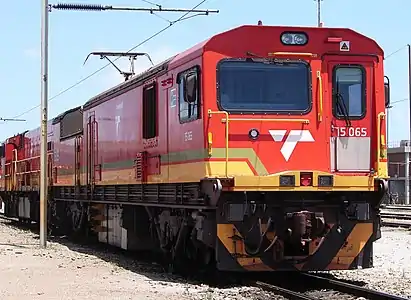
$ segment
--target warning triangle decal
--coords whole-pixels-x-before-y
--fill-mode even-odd
[[[340,51],[350,51],[350,42],[348,41],[341,41],[340,44]]]

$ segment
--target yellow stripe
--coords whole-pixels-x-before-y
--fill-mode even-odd
[[[231,161],[228,166],[229,175],[234,179],[234,186],[229,190],[238,191],[375,191],[374,177],[368,176],[348,176],[336,175],[331,173],[313,170],[303,170],[313,172],[313,186],[305,187],[300,185],[300,171],[289,171],[263,176],[255,176],[249,165],[245,162],[240,162]],[[147,183],[170,183],[199,182],[201,179],[209,177],[213,178],[223,176],[225,176],[225,162],[214,161],[216,162],[199,162],[171,165],[161,167],[161,175],[149,175]],[[102,180],[97,182],[96,185],[135,184],[141,183],[134,178],[134,169],[125,169],[121,170],[105,171],[102,176]],[[295,175],[296,187],[279,187],[280,175]],[[318,175],[326,175],[333,176],[334,180],[334,187],[318,187]],[[58,176],[58,183],[54,184],[56,186],[74,184],[74,175]],[[84,184],[84,175],[80,180]]]
[[[328,266],[327,265],[327,270],[344,269],[348,269],[354,260],[361,252],[373,233],[373,223],[357,223],[347,238],[344,244]]]
[[[343,176],[330,173],[312,170],[304,170],[304,172],[313,172],[313,186],[300,186],[300,171],[288,171],[270,175],[268,176],[234,176],[234,187],[230,190],[239,191],[295,191],[337,191],[335,190],[344,191],[352,190],[359,191],[375,191],[374,178],[369,176]],[[333,176],[334,180],[334,185],[331,187],[318,187],[318,175],[326,175]],[[295,187],[280,187],[279,184],[281,175],[295,175]]]
[[[252,257],[247,254],[244,248],[244,244],[242,240],[235,241],[232,237],[236,235],[242,239],[242,235],[238,231],[233,224],[217,224],[217,236],[229,253],[241,256],[242,257],[233,258],[231,259],[236,259],[239,265],[243,268],[249,271],[269,271],[274,269],[264,264],[259,257]]]

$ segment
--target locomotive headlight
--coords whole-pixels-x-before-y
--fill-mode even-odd
[[[288,33],[283,33],[281,36],[281,42],[286,45],[305,45],[308,41],[308,36],[304,33],[294,33],[286,32]]]
[[[250,138],[256,140],[259,135],[259,133],[257,129],[251,129],[249,132],[249,136]]]
[[[306,40],[305,36],[303,35],[295,35],[294,38],[295,43],[298,44],[305,44]]]
[[[281,36],[281,40],[283,44],[292,44],[293,38],[291,34],[284,34]]]

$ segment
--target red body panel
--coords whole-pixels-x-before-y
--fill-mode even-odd
[[[225,148],[225,124],[221,122],[225,115],[217,115],[210,119],[207,110],[219,111],[216,86],[218,62],[224,58],[245,57],[247,52],[266,58],[270,52],[290,52],[287,58],[305,60],[310,64],[312,89],[311,90],[312,106],[310,111],[305,115],[249,114],[230,114],[230,118],[247,119],[260,119],[255,121],[231,121],[229,129],[229,148],[253,149],[255,157],[231,157],[232,161],[246,161],[256,175],[268,175],[290,170],[302,170],[333,171],[331,166],[330,139],[338,133],[331,126],[344,127],[344,121],[335,119],[332,115],[331,93],[332,89],[332,67],[339,63],[360,63],[367,71],[367,113],[364,119],[352,122],[353,126],[363,128],[366,132],[364,136],[371,139],[369,160],[372,169],[376,161],[376,151],[370,151],[377,147],[376,126],[378,112],[384,111],[383,84],[382,51],[374,41],[348,29],[271,27],[267,26],[242,26],[215,36],[176,56],[163,64],[166,70],[126,86],[122,84],[92,99],[84,107],[84,133],[80,151],[82,176],[79,184],[86,184],[86,168],[90,150],[86,146],[90,139],[89,116],[93,114],[97,129],[93,137],[95,144],[93,149],[95,157],[93,171],[96,183],[137,183],[134,162],[139,152],[147,151],[147,171],[154,182],[167,182],[173,178],[190,178],[191,169],[169,167],[174,164],[184,162],[225,160],[216,156],[207,157],[183,154],[188,151],[200,152],[208,146],[207,135],[210,131],[213,135],[213,148]],[[176,82],[178,74],[197,65],[201,71],[200,81],[201,101],[200,118],[192,122],[180,123],[178,101],[180,93]],[[56,172],[53,184],[74,184],[73,170],[75,155],[74,139],[59,141],[59,124],[49,125],[49,139],[53,145],[53,161],[51,169]],[[142,88],[155,80],[157,84],[157,104],[158,131],[156,140],[147,141],[142,138]],[[26,133],[25,151],[18,151],[18,160],[39,156],[39,129]],[[305,46],[286,46],[281,43],[279,37],[281,33],[288,30],[305,31],[309,37],[309,43]],[[313,141],[298,142],[294,149],[286,149],[286,141],[292,130],[309,130]],[[327,42],[327,37],[338,37],[351,43],[350,54],[340,52],[339,43]],[[319,85],[316,75],[317,70],[321,72],[323,93],[322,121],[318,121],[319,107]],[[257,143],[249,139],[248,133],[253,127],[261,133]],[[11,161],[13,146],[9,143],[6,147],[6,161]],[[275,141],[272,131],[284,131],[284,135]],[[297,56],[291,52],[312,53],[313,57]],[[204,165],[197,180],[209,173]],[[308,124],[289,122],[293,119],[306,119]],[[19,143],[20,136],[9,138],[9,142]],[[289,121],[261,121],[261,119],[285,119]],[[178,103],[173,107],[171,98],[175,94]],[[261,161],[263,168],[256,171],[257,160]],[[31,169],[39,169],[38,162],[33,161]],[[179,162],[172,158],[176,152],[181,156]],[[380,131],[385,134],[384,120]],[[363,175],[369,171],[355,172]]]
[[[282,32],[292,30],[287,27],[272,27],[244,26],[213,37],[204,48],[204,72],[206,108],[215,111],[219,111],[215,86],[217,79],[215,70],[220,60],[229,57],[244,57],[248,51],[258,56],[267,57],[268,53],[277,52],[289,52],[312,53],[314,57],[297,56],[292,54],[279,58],[302,59],[310,62],[312,75],[312,97],[313,103],[311,111],[307,114],[298,116],[268,114],[260,115],[233,115],[229,118],[247,118],[268,119],[272,118],[289,119],[309,119],[309,124],[301,124],[286,122],[259,122],[230,122],[229,148],[242,148],[252,147],[266,168],[268,173],[272,174],[288,170],[316,170],[330,172],[330,137],[335,135],[331,129],[332,116],[331,93],[332,71],[329,67],[338,62],[351,63],[358,63],[365,66],[367,71],[367,114],[363,120],[352,122],[353,127],[363,127],[367,129],[366,137],[371,137],[371,147],[367,151],[371,153],[370,164],[373,169],[376,158],[376,151],[370,150],[376,148],[377,133],[376,124],[377,112],[384,112],[384,101],[383,68],[381,63],[383,59],[383,53],[380,47],[372,40],[350,30],[344,29],[311,28],[295,29],[297,31],[305,31],[309,36],[309,42],[306,46],[292,47],[283,45],[278,38]],[[301,142],[297,144],[288,161],[280,154],[290,130],[309,130],[315,142]],[[220,121],[224,115],[214,116],[209,130],[215,134],[214,147],[225,147],[224,126]],[[317,119],[318,111],[318,82],[316,78],[316,71],[320,71],[323,79],[323,119],[320,123]],[[339,43],[326,42],[328,37],[338,37],[351,42],[351,53],[346,55],[339,50]],[[286,135],[278,142],[274,142],[268,130],[286,130]],[[257,142],[250,141],[247,134],[252,127],[258,129],[261,135]],[[338,120],[336,126],[343,126],[343,121]],[[381,129],[384,135],[386,125],[382,124]],[[207,131],[208,122],[204,122],[204,130]],[[355,172],[359,175],[370,172]],[[272,39],[266,38],[272,35]]]

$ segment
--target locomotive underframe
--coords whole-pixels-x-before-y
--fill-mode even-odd
[[[49,228],[52,234],[78,234],[130,250],[148,250],[161,252],[171,263],[189,262],[189,266],[216,266],[218,270],[235,271],[303,270],[347,269],[372,267],[373,242],[380,237],[380,220],[378,207],[384,190],[373,192],[238,192],[228,191],[214,179],[200,183],[94,186],[55,186],[50,188],[49,209]],[[1,192],[5,204],[5,215],[27,221],[39,221],[39,191],[20,191],[16,192]]]
[[[360,267],[368,268],[373,266],[372,258],[373,242],[380,238],[380,219],[377,207],[379,194],[375,192],[331,192],[327,193],[317,192],[293,192],[245,193],[233,192],[224,195],[224,200],[219,201],[217,217],[217,230],[218,236],[216,253],[218,258],[217,268],[221,270],[240,271],[305,270],[353,269]]]

